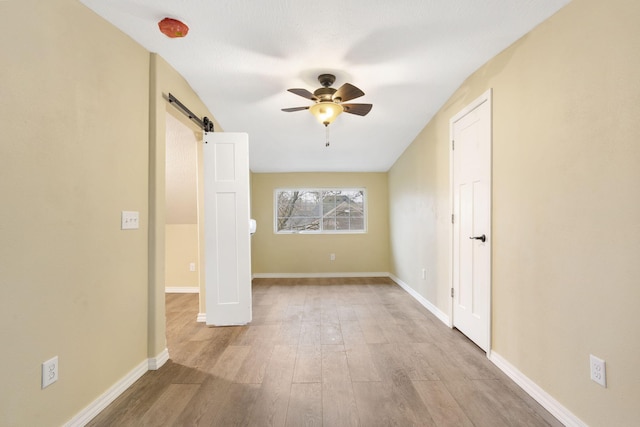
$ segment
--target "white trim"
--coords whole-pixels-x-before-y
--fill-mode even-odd
[[[567,427],[587,427],[587,424],[582,421],[544,390],[501,356],[494,351],[488,359],[492,362],[528,394],[542,406]]]
[[[407,284],[394,275],[390,273],[390,278],[395,282],[422,305],[430,312],[445,324],[449,327],[451,327],[450,318],[449,316],[421,295]]]
[[[144,374],[148,371],[149,360],[145,359],[124,377],[117,382],[105,392],[81,411],[65,424],[65,427],[80,427],[84,426],[89,422],[111,403]]]
[[[343,277],[346,278],[369,277],[390,277],[390,273],[386,272],[337,272],[333,273],[254,273],[251,278],[339,278]]]
[[[165,293],[175,293],[194,294],[198,294],[200,291],[199,287],[185,287],[175,286],[173,287],[165,287]]]
[[[151,370],[156,370],[162,367],[169,359],[169,353],[167,348],[166,347],[163,351],[154,357],[148,359],[148,369]]]
[[[198,313],[196,321],[199,323],[205,323],[206,321],[206,313]]]

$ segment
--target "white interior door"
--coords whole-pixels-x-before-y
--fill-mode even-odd
[[[243,133],[221,133],[206,133],[203,149],[204,187],[205,267],[206,299],[206,324],[217,326],[240,325],[248,323],[252,320],[251,283],[249,184],[248,135]]]
[[[451,120],[452,146],[453,252],[452,296],[453,300],[453,326],[457,328],[485,351],[489,351],[490,343],[491,237],[491,92],[490,90]]]

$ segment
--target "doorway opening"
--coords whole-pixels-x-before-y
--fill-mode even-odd
[[[199,211],[200,203],[198,182],[200,173],[199,160],[199,147],[203,132],[183,117],[168,110],[166,114],[165,184],[165,292],[170,293],[201,293],[202,275],[200,233],[201,228]],[[200,300],[202,307],[202,294]]]

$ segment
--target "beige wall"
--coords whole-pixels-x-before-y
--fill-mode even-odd
[[[75,0],[57,0],[46,2],[27,0],[0,2],[0,16],[6,16],[5,31],[16,36],[1,38],[0,47],[5,61],[0,69],[2,140],[0,147],[0,192],[4,205],[0,212],[0,285],[6,294],[0,300],[0,340],[5,348],[0,369],[0,425],[62,425],[149,358],[159,356],[166,347],[164,303],[164,178],[165,116],[172,109],[162,96],[170,91],[200,116],[212,117],[183,78],[159,57],[148,52]],[[40,390],[41,362],[58,355],[60,379],[48,388]],[[140,230],[120,231],[120,211],[133,210],[140,212]]]
[[[166,123],[165,199],[166,203],[165,218],[165,286],[173,288],[187,287],[191,288],[200,286],[199,275],[199,240],[198,217],[198,160],[197,156],[202,144],[202,129],[197,129],[197,125],[190,121],[175,108],[171,108],[165,115]],[[189,266],[192,262],[197,270],[191,271]]]
[[[167,224],[165,228],[166,232],[165,237],[166,246],[165,271],[165,281],[166,287],[199,287],[199,275],[198,271],[190,271],[189,264],[194,263],[198,266],[198,224]]]
[[[0,370],[0,426],[50,426],[63,424],[147,358],[148,119],[149,53],[75,0],[38,1],[26,0],[0,2],[0,16],[4,17],[3,30],[7,36],[0,38],[2,61],[0,68],[0,195],[2,202],[0,213],[0,336],[2,347]],[[57,354],[59,358],[59,381],[41,391],[41,363]],[[134,210],[140,213],[140,230],[120,231],[121,210]]]
[[[576,0],[472,75],[449,100],[390,171],[392,271],[448,314],[450,310],[448,267],[449,191],[448,149],[449,119],[488,88],[493,88],[493,309],[492,348],[587,424],[594,426],[632,426],[640,419],[640,382],[636,364],[640,357],[640,323],[636,307],[640,297],[640,264],[637,260],[640,250],[640,201],[636,188],[640,180],[640,58],[638,54],[640,3],[626,0]],[[589,380],[589,353],[607,360],[608,389]],[[416,271],[424,265],[435,266],[434,277],[425,284],[417,280]],[[411,241],[410,229],[416,229],[425,242]]]
[[[368,273],[389,271],[388,197],[386,173],[277,173],[271,174],[253,173],[251,179],[251,208],[252,216],[257,222],[257,232],[252,238],[252,274],[279,273]],[[303,234],[274,234],[274,189],[290,187],[363,187],[367,189],[368,231],[364,234],[325,234],[321,235]],[[329,256],[332,252],[336,254],[336,261],[330,261]]]

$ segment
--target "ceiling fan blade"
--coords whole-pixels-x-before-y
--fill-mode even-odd
[[[287,112],[292,112],[304,110],[308,110],[309,108],[309,106],[305,106],[307,107],[297,107],[281,109],[282,111]]]
[[[363,96],[365,93],[358,88],[348,83],[344,83],[333,95],[333,98],[336,102],[343,102],[347,101]],[[337,98],[341,99],[338,101]]]
[[[357,115],[364,116],[368,114],[372,108],[372,104],[341,104],[341,105],[344,109],[345,114],[346,113],[355,114]]]
[[[293,89],[288,89],[288,91],[295,94],[310,100],[317,100],[317,98],[314,94],[307,90],[302,88],[291,88]]]

